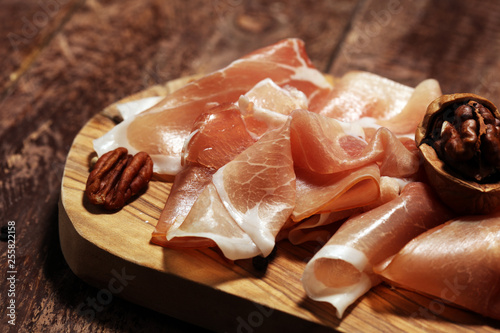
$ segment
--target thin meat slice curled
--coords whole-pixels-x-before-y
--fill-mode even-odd
[[[326,213],[345,210],[365,206],[373,203],[380,197],[380,171],[375,162],[362,167],[332,174],[319,174],[308,172],[304,170],[296,168],[296,178],[297,198],[295,207],[291,217],[294,221],[300,221],[315,214],[322,213]]]
[[[360,71],[353,71],[347,73],[341,77],[335,85],[329,96],[325,101],[319,112],[322,115],[347,122],[353,122],[365,117],[370,117],[376,119],[381,119],[393,117],[403,109],[413,92],[413,88],[401,84],[384,77],[372,73]]]
[[[373,286],[379,283],[380,279],[373,271],[374,266],[395,254],[408,242],[419,234],[450,219],[452,214],[437,199],[428,185],[416,182],[406,185],[399,197],[369,211],[351,218],[345,222],[327,243],[307,264],[302,279],[303,285],[309,297],[315,300],[327,302],[333,305],[336,309],[337,317],[342,317],[346,308],[365,293]]]
[[[233,260],[249,258],[259,254],[266,256],[270,254],[275,245],[276,237],[292,212],[295,202],[295,176],[291,154],[289,134],[289,121],[282,128],[270,131],[263,135],[259,140],[217,171],[214,175],[211,183],[205,188],[182,224],[177,228],[167,232],[167,241],[187,237],[202,237],[213,240],[226,257]]]
[[[176,245],[173,241],[167,242],[166,235],[169,230],[177,227],[182,223],[200,194],[212,179],[213,175],[219,168],[227,163],[244,150],[255,142],[251,134],[247,131],[245,123],[237,107],[231,104],[223,104],[199,116],[194,125],[189,138],[185,143],[182,156],[183,164],[183,169],[176,175],[169,195],[152,236],[152,242],[159,245],[174,247],[202,247],[206,242],[199,239],[183,240]]]
[[[371,165],[359,169],[345,178],[359,178],[353,187],[339,187],[346,192],[338,194],[335,198],[335,192],[326,185],[324,189],[319,183],[315,186],[310,184],[306,187],[301,173],[296,171],[297,181],[297,203],[291,218],[301,222],[293,225],[282,232],[292,244],[300,244],[309,241],[315,241],[325,245],[339,226],[329,226],[329,224],[336,224],[347,218],[372,209],[388,202],[398,197],[404,184],[401,180],[389,177],[368,177],[370,170],[379,174],[378,168]],[[318,213],[309,217],[301,218],[310,214],[301,215],[300,211],[307,207]],[[326,201],[332,201],[330,206],[320,206]],[[359,171],[368,172],[364,177],[359,177]],[[328,195],[327,200],[320,200]],[[334,193],[333,197],[328,193]],[[338,184],[328,184],[334,186]]]
[[[408,177],[417,172],[419,167],[419,158],[417,152],[408,150],[395,135],[386,128],[380,128],[369,138],[369,142],[365,142],[365,133],[362,128],[351,124],[345,123],[310,112],[303,110],[297,110],[292,113],[291,138],[294,162],[298,167],[321,174],[330,174],[358,168],[376,162],[380,164],[381,176]]]
[[[421,82],[414,88],[409,87],[372,73],[358,71],[354,71],[346,74],[338,80],[328,97],[324,100],[324,104],[319,109],[319,114],[347,122],[355,122],[376,127],[385,126],[397,135],[408,135],[412,137],[430,102],[441,95],[440,83],[433,79],[428,79]]]
[[[391,284],[436,297],[441,301],[446,303],[450,302],[488,317],[500,319],[500,212],[486,216],[476,216],[459,218],[432,229],[415,238],[390,260],[388,265],[382,265],[379,274]]]
[[[154,162],[154,172],[164,174],[174,175],[181,170],[181,152],[185,139],[189,136],[194,120],[201,114],[213,107],[223,103],[236,103],[241,95],[245,94],[256,84],[264,79],[269,78],[280,86],[288,85],[294,87],[304,93],[310,106],[316,105],[331,91],[331,86],[321,73],[313,66],[305,51],[304,43],[298,39],[289,38],[255,51],[233,62],[225,68],[212,73],[192,82],[168,95],[156,105],[145,111],[120,123],[104,136],[95,142],[94,147],[99,155],[119,146],[125,147],[132,153],[139,151],[145,151],[151,156]]]

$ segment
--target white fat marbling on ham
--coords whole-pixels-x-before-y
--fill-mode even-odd
[[[238,105],[242,114],[266,125],[267,130],[283,126],[288,119],[288,115],[295,109],[307,109],[308,105],[308,101],[306,95],[302,92],[292,87],[287,86],[283,88],[279,86],[272,80],[268,78],[258,83],[244,95],[240,96],[238,101]],[[257,137],[264,133],[256,133]]]

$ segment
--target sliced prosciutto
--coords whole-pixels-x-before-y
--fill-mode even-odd
[[[288,219],[293,209],[295,202],[295,176],[291,154],[289,131],[289,121],[282,128],[270,131],[265,134],[254,144],[240,154],[230,162],[219,169],[214,175],[211,183],[204,190],[184,221],[178,228],[168,231],[166,237],[168,241],[185,237],[189,239],[199,237],[210,239],[216,244],[226,257],[233,260],[249,258],[258,254],[269,255],[274,247],[277,235]],[[239,246],[235,239],[241,242]]]
[[[380,170],[376,164],[372,163],[359,168],[327,175],[308,172],[302,169],[296,169],[297,199],[291,218],[295,221],[300,221],[315,214],[326,213],[345,210],[365,206],[373,203],[379,198],[380,192]]]
[[[259,136],[273,128],[282,127],[288,119],[287,115],[297,108],[307,106],[307,101],[305,95],[294,88],[288,87],[282,88],[278,86],[270,79],[266,79],[260,82],[244,95],[240,97],[240,106],[226,103],[218,106],[199,116],[195,123],[191,133],[184,145],[181,157],[183,168],[176,176],[169,196],[153,234],[152,242],[161,245],[171,247],[187,247],[192,248],[200,244],[201,248],[207,243],[198,239],[177,238],[167,241],[166,237],[167,231],[173,228],[177,228],[184,220],[199,196],[212,179],[214,173],[221,167],[229,162],[238,154],[253,144]]]
[[[355,121],[365,117],[371,117],[377,119],[389,118],[398,114],[403,109],[413,92],[413,88],[401,84],[384,77],[371,73],[359,71],[353,71],[345,74],[337,81],[329,97],[325,100],[325,104],[320,109],[319,113],[323,115],[347,122]]]
[[[250,130],[258,137],[262,135],[267,131],[271,129],[281,127],[288,120],[288,116],[296,109],[308,109],[308,101],[306,95],[297,89],[290,86],[280,87],[273,81],[268,78],[258,83],[249,91],[238,99],[238,104]]]
[[[358,122],[364,126],[387,127],[394,133],[400,135],[404,134],[413,136],[417,126],[423,117],[430,102],[441,95],[441,91],[438,81],[431,79],[422,81],[415,89],[372,73],[358,71],[354,71],[346,74],[338,80],[330,94],[319,108],[319,114],[346,122]]]
[[[183,168],[175,177],[171,190],[152,236],[152,242],[163,246],[173,246],[172,242],[168,243],[165,238],[167,231],[180,225],[188,214],[194,203],[207,185],[211,182],[213,175],[219,168],[227,163],[244,150],[255,142],[254,138],[247,130],[246,125],[237,107],[231,104],[225,104],[214,108],[198,117],[188,139],[185,143],[182,156]],[[174,246],[178,247],[197,247],[195,243],[199,243],[199,239],[195,241],[183,242]]]
[[[391,284],[429,295],[442,302],[451,303],[489,317],[500,319],[500,212],[486,216],[476,216],[459,218],[432,229],[415,238],[390,260],[388,265],[383,265],[379,274]]]
[[[419,167],[419,158],[417,153],[406,148],[400,140],[391,132],[385,128],[378,129],[372,137],[367,138],[363,129],[355,124],[345,123],[310,112],[302,110],[296,110],[292,114],[291,136],[294,162],[298,167],[321,174],[330,174],[353,169],[379,161],[382,175],[401,177],[407,177],[417,172]]]
[[[410,240],[423,232],[440,224],[449,219],[451,215],[435,196],[431,189],[423,183],[413,183],[407,184],[399,197],[387,203],[362,214],[353,217],[346,221],[327,243],[307,264],[302,279],[303,285],[309,297],[318,301],[328,302],[336,308],[337,317],[341,318],[346,308],[380,281],[379,277],[373,272],[373,267],[396,253]]]
[[[397,114],[377,120],[378,124],[387,128],[396,134],[410,134],[412,138],[418,125],[424,117],[428,106],[435,99],[442,95],[441,89],[439,83],[433,79],[427,79],[418,84],[403,109]]]
[[[331,86],[320,72],[315,69],[307,55],[302,41],[297,39],[287,39],[253,52],[235,61],[225,68],[210,74],[188,84],[170,94],[157,104],[149,109],[124,121],[116,126],[101,139],[96,140],[94,147],[99,155],[119,146],[125,147],[133,154],[138,151],[145,151],[151,156],[154,162],[154,171],[158,173],[174,175],[181,170],[181,152],[185,139],[189,136],[194,120],[202,113],[213,107],[223,103],[234,103],[257,83],[267,78],[271,79],[279,86],[291,86],[304,93],[308,100],[309,106],[319,105],[330,91]]]
[[[407,184],[401,179],[383,176],[378,179],[375,177],[362,180],[368,184],[360,184],[348,189],[346,195],[342,194],[337,198],[341,198],[336,204],[349,202],[349,206],[355,207],[341,210],[337,209],[327,212],[321,212],[314,200],[314,196],[309,197],[300,189],[305,185],[300,183],[304,180],[296,170],[297,180],[297,203],[291,218],[301,222],[289,226],[289,228],[283,232],[283,238],[287,238],[293,244],[300,244],[309,241],[318,242],[322,244],[326,243],[339,227],[329,225],[377,207],[390,201],[398,197],[402,189]],[[302,217],[310,214],[305,214],[300,217],[300,207],[314,207],[313,210],[318,212],[313,215],[302,219]],[[322,189],[321,184],[317,184],[320,190],[328,193],[329,189]],[[327,198],[333,203],[337,200],[328,196]],[[377,192],[372,191],[368,186],[372,186]],[[368,166],[373,170],[373,165]]]

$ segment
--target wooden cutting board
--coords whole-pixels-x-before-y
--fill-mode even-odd
[[[171,180],[154,176],[145,193],[117,212],[110,213],[90,204],[84,195],[85,186],[94,152],[91,142],[110,130],[116,123],[112,120],[118,114],[115,103],[88,121],[75,138],[67,158],[62,183],[59,218],[60,241],[64,256],[72,271],[83,280],[100,289],[95,298],[96,305],[82,308],[80,314],[91,317],[105,305],[111,304],[114,297],[120,297],[148,308],[212,330],[228,332],[286,331],[344,331],[483,332],[496,332],[500,327],[500,323],[445,305],[438,301],[410,292],[381,285],[373,289],[347,310],[342,320],[337,319],[333,308],[329,304],[312,301],[306,296],[300,280],[304,267],[320,245],[293,246],[287,241],[278,242],[275,256],[265,271],[257,270],[250,260],[228,261],[215,250],[173,250],[150,244],[150,237],[171,188]],[[120,101],[128,101],[148,96],[164,95],[182,86],[193,78],[189,77],[171,81],[161,86],[156,86]]]

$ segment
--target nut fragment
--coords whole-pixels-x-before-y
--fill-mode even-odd
[[[424,166],[429,180],[443,201],[456,211],[460,213],[488,213],[500,205],[500,114],[495,106],[489,101],[479,96],[472,94],[455,94],[441,96],[429,105],[427,112],[416,133],[416,142],[424,158]]]
[[[100,205],[109,210],[117,210],[123,207],[130,198],[141,191],[146,186],[152,177],[153,169],[153,163],[149,155],[144,152],[140,152],[133,156],[128,153],[127,149],[120,147],[101,156],[96,163],[87,180],[85,192],[90,201],[94,204]]]

